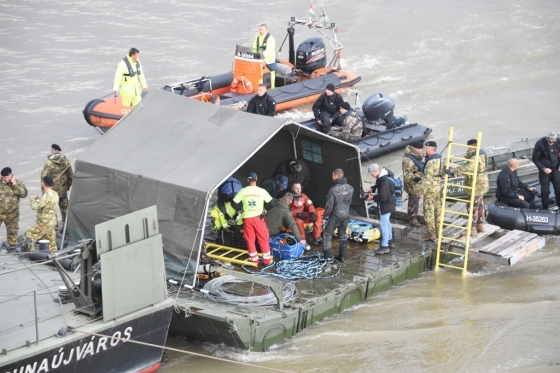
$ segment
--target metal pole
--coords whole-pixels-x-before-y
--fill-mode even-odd
[[[35,318],[36,336],[36,343],[38,346],[39,342],[39,336],[38,321],[37,306],[36,291],[34,291],[34,304]]]

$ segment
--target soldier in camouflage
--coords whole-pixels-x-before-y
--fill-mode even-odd
[[[471,236],[476,236],[478,232],[484,232],[484,207],[483,196],[489,191],[489,183],[487,171],[487,157],[483,149],[479,150],[477,177],[474,193],[473,215],[472,220]],[[464,157],[468,160],[466,165],[459,167],[450,169],[449,173],[453,174],[464,173],[464,185],[466,186],[473,185],[473,176],[467,174],[473,174],[475,167],[475,155],[477,143],[477,139],[472,139],[467,142],[468,148]],[[472,190],[469,188],[463,188],[469,199],[472,194]],[[467,204],[467,211],[469,208],[469,204]]]
[[[41,180],[47,175],[52,177],[54,181],[54,185],[52,189],[59,195],[59,206],[63,224],[65,224],[68,205],[68,196],[67,194],[72,184],[73,178],[73,173],[71,163],[61,152],[60,146],[56,144],[52,144],[51,149],[51,154],[48,156],[47,161],[41,173]]]
[[[17,240],[19,225],[19,206],[20,198],[25,198],[28,192],[23,182],[15,179],[10,168],[6,166],[1,172],[2,179],[0,182],[0,225],[4,222],[7,232],[7,242],[10,247],[14,249],[17,244]]]
[[[440,154],[436,153],[437,145],[434,141],[429,141],[425,143],[425,152],[426,158],[423,170],[423,176],[421,182],[421,193],[420,198],[424,198],[424,216],[427,228],[427,233],[422,236],[422,240],[437,240],[437,231],[439,220],[441,213],[441,174],[443,170],[443,162]]]
[[[363,129],[363,124],[361,119],[359,115],[356,111],[352,110],[350,104],[346,102],[343,102],[340,107],[341,117],[343,123],[343,127],[333,126],[330,130],[328,134],[344,141],[355,141],[360,139],[362,135]]]
[[[423,155],[422,153],[423,145],[422,141],[417,141],[405,147],[405,154],[402,161],[402,166],[404,181],[404,189],[408,195],[408,217],[411,225],[415,227],[420,227],[420,224],[417,219],[421,189],[421,184],[423,165]]]
[[[41,196],[35,196],[29,199],[29,203],[32,209],[37,211],[36,224],[31,227],[25,234],[23,248],[30,251],[34,250],[34,244],[37,240],[44,239],[49,240],[51,253],[57,251],[56,238],[57,219],[56,210],[59,200],[58,194],[52,188],[54,183],[51,176],[45,176],[42,181],[42,188],[44,191]]]

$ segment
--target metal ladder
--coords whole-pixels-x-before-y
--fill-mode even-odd
[[[449,175],[445,174],[444,181],[441,214],[439,224],[435,272],[438,272],[440,266],[462,270],[463,277],[467,272],[468,259],[471,233],[474,198],[474,192],[472,192],[469,199],[456,198],[447,196],[447,190],[448,186],[463,188],[467,188],[473,191],[476,186],[477,180],[479,156],[481,141],[481,132],[477,133],[477,142],[474,159],[475,168],[473,173],[463,173],[463,175],[473,176],[473,185],[461,185],[448,182]],[[462,267],[452,265],[441,262],[441,249],[442,239],[450,241],[460,242],[465,245],[464,254],[448,251],[447,254],[459,256],[464,256],[464,261]],[[452,149],[453,145],[463,147],[467,147],[469,145],[453,142],[454,127],[451,127],[449,132],[447,156],[446,160],[445,169],[449,169],[451,159],[460,160],[468,160],[462,157],[452,156]],[[449,223],[445,223],[444,218],[446,212],[460,215],[467,216],[467,226],[463,227]],[[466,239],[462,239],[457,237],[442,237],[442,234],[444,226],[466,230]],[[468,203],[469,208],[467,213],[459,212],[446,209],[446,200]],[[472,157],[467,161],[473,161]]]

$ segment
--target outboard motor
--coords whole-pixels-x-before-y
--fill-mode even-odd
[[[300,70],[304,73],[309,75],[310,74],[317,69],[326,67],[327,63],[326,49],[322,38],[315,37],[307,39],[299,45],[296,54],[296,69]]]
[[[367,98],[362,106],[362,110],[368,122],[379,125],[380,124],[386,125],[388,129],[401,126],[407,122],[407,117],[396,117],[394,114],[394,109],[395,105],[393,100],[386,96],[380,93],[376,93]]]

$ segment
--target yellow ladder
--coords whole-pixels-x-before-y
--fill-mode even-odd
[[[207,256],[212,259],[224,261],[240,265],[252,266],[256,267],[258,265],[250,260],[247,249],[240,249],[212,243],[206,243]],[[262,257],[262,253],[258,253],[258,257]]]
[[[463,173],[463,175],[473,176],[473,185],[461,185],[448,182],[449,175],[445,174],[444,179],[443,194],[440,221],[439,221],[437,250],[435,271],[437,272],[440,266],[462,270],[463,277],[467,272],[467,268],[470,242],[472,222],[474,198],[474,190],[476,186],[478,170],[479,153],[481,142],[481,132],[477,133],[477,142],[474,160],[475,167],[473,173]],[[463,267],[456,266],[440,262],[441,256],[441,247],[442,239],[463,243],[465,245],[464,254],[448,251],[447,254],[459,256],[464,256]],[[451,159],[460,160],[468,160],[462,157],[452,156],[452,149],[453,145],[464,147],[468,147],[468,145],[453,142],[453,134],[454,130],[452,126],[449,132],[447,156],[446,160],[445,169],[449,169]],[[460,198],[450,197],[447,196],[447,190],[448,186],[462,188],[467,188],[472,191],[469,200]],[[446,212],[460,215],[467,216],[467,226],[463,227],[456,225],[444,222],[444,217]],[[466,240],[454,237],[442,237],[443,226],[457,228],[466,230]],[[449,200],[459,202],[464,202],[469,204],[468,212],[464,213],[450,210],[446,210],[446,201]]]

